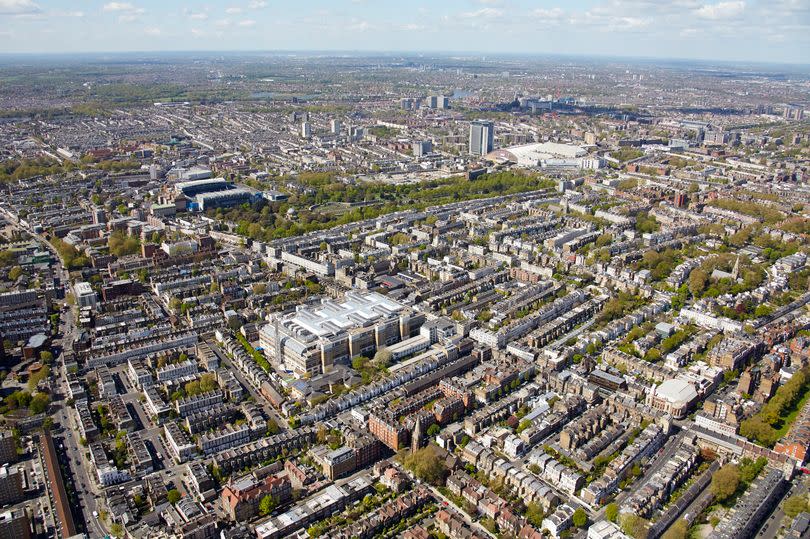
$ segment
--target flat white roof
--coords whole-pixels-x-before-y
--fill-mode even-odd
[[[79,282],[75,284],[74,289],[77,295],[85,295],[92,294],[93,292],[91,285],[87,282]]]
[[[401,312],[405,307],[401,304],[376,292],[361,293],[353,292],[348,292],[342,302],[328,300],[317,307],[301,307],[288,321],[319,337],[336,334],[357,327],[364,326],[388,315]]]
[[[573,158],[585,156],[588,152],[583,148],[575,145],[550,142],[543,142],[516,146],[505,148],[491,152],[488,156],[492,156],[496,158],[501,157],[513,160],[519,164],[528,164],[555,157]]]
[[[697,392],[692,384],[685,380],[676,378],[667,380],[658,386],[655,390],[656,395],[663,398],[672,403],[688,403],[697,398]]]

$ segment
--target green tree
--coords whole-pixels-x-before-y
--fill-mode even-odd
[[[768,461],[766,457],[760,457],[755,461],[753,461],[748,457],[741,459],[739,467],[740,469],[740,481],[749,485],[759,474],[763,468],[767,465]]]
[[[611,522],[617,522],[618,517],[619,513],[619,507],[615,502],[611,502],[606,506],[605,513],[605,517]]]
[[[537,528],[542,528],[542,521],[544,517],[544,512],[542,508],[538,503],[530,502],[526,507],[525,516],[528,522]]]
[[[201,394],[200,383],[198,380],[194,380],[185,384],[184,389],[185,394],[189,396],[195,396]]]
[[[628,513],[621,515],[620,522],[621,529],[625,534],[629,535],[635,539],[646,539],[648,534],[649,522],[645,519],[637,515]]]
[[[352,358],[352,368],[358,371],[365,369],[369,361],[368,357],[362,356],[359,356]]]
[[[200,378],[199,383],[201,392],[205,393],[216,390],[219,387],[216,379],[216,375],[212,373],[204,373]]]
[[[660,228],[654,216],[650,216],[647,212],[641,212],[636,217],[636,231],[640,233],[647,233],[656,232]]]
[[[140,248],[140,242],[138,238],[134,236],[127,236],[123,231],[115,231],[108,237],[108,247],[111,254],[118,257],[135,254],[139,252]]]
[[[23,269],[19,266],[14,266],[9,270],[8,274],[8,278],[12,281],[16,281],[23,273]]]
[[[0,267],[5,267],[9,266],[15,262],[17,258],[13,252],[9,250],[0,251]]]
[[[433,445],[429,445],[414,452],[410,453],[403,458],[403,465],[412,472],[419,478],[434,485],[442,485],[448,474],[448,471],[444,461],[442,451],[437,447]]]
[[[392,359],[392,355],[389,349],[383,346],[378,349],[374,357],[374,360],[378,367],[382,368],[386,368],[389,366]]]
[[[434,423],[427,430],[427,435],[431,437],[436,437],[434,436],[438,435],[441,430],[441,428],[438,424]]]
[[[167,500],[173,505],[174,505],[180,501],[181,497],[182,497],[180,492],[176,489],[172,489],[168,491],[167,496]]]
[[[277,434],[278,434],[280,430],[278,424],[272,418],[268,418],[267,423],[267,435],[270,436]]]
[[[708,281],[708,274],[704,270],[697,268],[690,272],[688,282],[688,288],[693,297],[700,297],[704,290]]]
[[[583,528],[588,522],[588,518],[587,514],[583,508],[579,506],[575,511],[572,516],[572,520],[575,527],[579,528]]]
[[[739,467],[733,464],[726,464],[713,474],[710,487],[711,493],[714,495],[717,502],[723,502],[735,493],[740,483],[740,471]]]
[[[758,441],[764,445],[771,446],[776,442],[779,435],[777,430],[775,429],[759,415],[755,415],[750,418],[746,419],[741,422],[739,431],[741,435],[749,439]]]
[[[613,241],[613,236],[609,233],[604,233],[597,238],[595,242],[595,247],[599,248],[604,247],[608,245]]]
[[[275,498],[268,494],[263,497],[260,502],[259,507],[259,511],[261,516],[267,516],[276,508],[278,504]]]
[[[36,393],[32,398],[29,405],[29,409],[33,415],[39,414],[45,412],[47,408],[50,403],[50,398],[47,394],[43,393]]]
[[[30,404],[32,398],[30,392],[17,390],[5,397],[5,402],[6,406],[10,409],[25,408]]]
[[[783,502],[783,510],[785,514],[794,519],[799,513],[810,511],[808,504],[807,495],[797,494],[789,497]]]

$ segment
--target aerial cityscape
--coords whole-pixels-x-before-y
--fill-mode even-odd
[[[78,12],[52,1],[0,0],[0,148],[0,538],[367,539],[558,539],[810,538],[810,73],[810,6],[800,0],[661,3],[632,0],[550,2],[453,0],[441,5],[319,1],[287,7],[276,1],[180,6],[150,2],[86,2]],[[174,33],[183,18],[188,41]]]

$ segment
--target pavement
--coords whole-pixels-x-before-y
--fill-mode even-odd
[[[65,477],[66,482],[71,480],[79,500],[79,507],[74,507],[73,511],[77,521],[84,521],[88,532],[93,536],[102,537],[108,533],[103,527],[99,519],[93,518],[93,511],[101,513],[101,495],[95,484],[85,463],[84,448],[80,445],[77,425],[72,423],[63,400],[59,403],[59,408],[54,415],[55,424],[63,429],[55,439],[60,456],[68,463],[68,467],[71,473]]]
[[[93,518],[93,511],[101,513],[101,497],[91,477],[88,467],[84,465],[85,459],[84,454],[85,450],[79,442],[78,425],[76,421],[71,421],[70,409],[65,402],[69,393],[65,383],[65,376],[58,376],[58,390],[54,392],[53,407],[57,409],[53,416],[57,434],[54,438],[60,457],[67,461],[69,472],[64,479],[72,483],[79,500],[79,507],[72,508],[77,524],[84,522],[87,532],[93,537],[102,537],[108,534],[99,519]],[[70,346],[77,331],[75,317],[72,307],[60,312],[60,334],[59,340],[63,346],[62,353],[64,353],[64,346]],[[59,255],[50,243],[42,235],[26,230],[39,240],[53,254],[57,261],[53,266],[62,284],[68,292],[71,285],[69,272],[62,264]],[[56,359],[62,364],[63,375],[65,368],[61,357]]]

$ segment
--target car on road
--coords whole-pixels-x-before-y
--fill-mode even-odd
[[[96,519],[100,518],[99,517],[98,513],[95,509],[92,513],[93,517]]]

